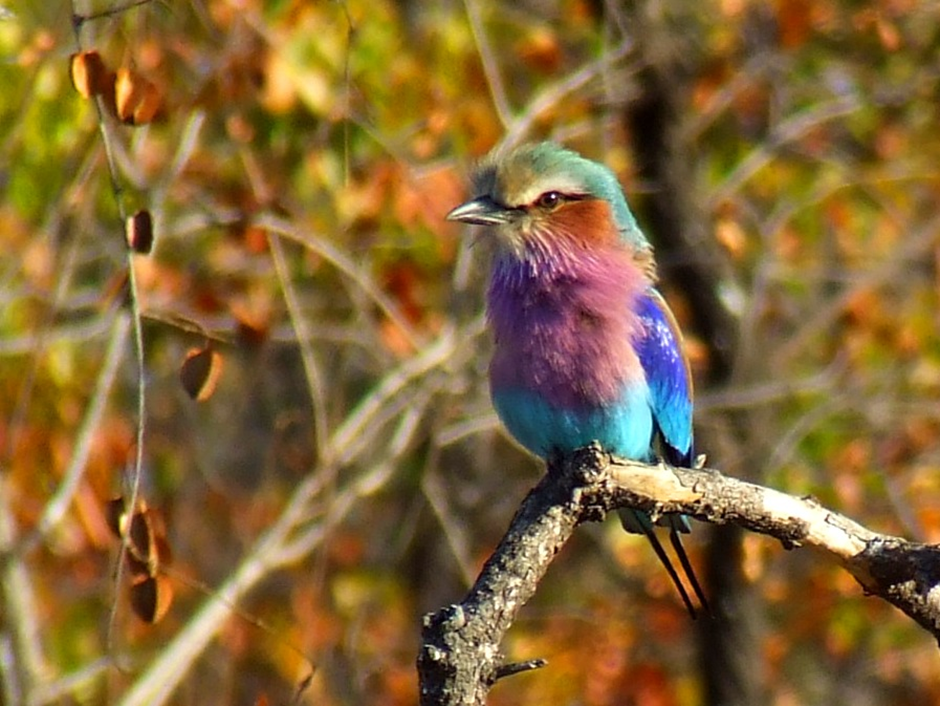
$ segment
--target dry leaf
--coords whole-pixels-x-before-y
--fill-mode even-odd
[[[127,551],[125,555],[128,570],[131,575],[130,598],[133,611],[142,620],[149,623],[155,623],[165,615],[172,601],[173,591],[169,579],[161,572],[171,559],[170,547],[166,539],[166,531],[159,513],[151,509],[142,500],[138,504],[138,509],[129,517],[124,498],[119,496],[109,501],[106,513],[109,527],[118,538],[127,536]]]
[[[172,584],[167,576],[160,574],[150,576],[139,576],[135,578],[131,586],[130,593],[131,606],[135,614],[142,620],[152,624],[161,620],[166,614],[172,602],[173,596]]]
[[[128,68],[124,67],[118,70],[115,82],[115,106],[118,118],[123,122],[130,125],[141,125],[151,122],[156,115],[162,104],[162,99],[155,85],[139,74]]]
[[[136,212],[127,218],[125,226],[125,232],[128,245],[134,252],[141,254],[150,254],[153,243],[153,229],[152,216],[148,210],[142,209]]]
[[[70,74],[73,85],[77,92],[85,98],[90,98],[95,95],[108,93],[108,86],[113,80],[113,75],[109,72],[100,55],[95,49],[72,54],[70,58]]]
[[[180,369],[180,380],[187,393],[191,398],[201,402],[209,398],[215,390],[222,368],[222,355],[208,346],[201,349],[190,349]]]

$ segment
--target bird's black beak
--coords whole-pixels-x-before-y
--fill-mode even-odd
[[[488,196],[480,196],[456,207],[447,214],[446,219],[450,221],[455,221],[484,226],[505,224],[511,222],[516,213],[517,209],[511,208],[498,203]]]

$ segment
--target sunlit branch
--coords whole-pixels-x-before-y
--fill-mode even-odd
[[[853,575],[867,594],[884,598],[940,639],[940,547],[915,543],[901,538],[877,533],[819,504],[814,498],[795,496],[729,477],[711,469],[686,469],[615,460],[594,446],[552,463],[546,475],[524,500],[507,532],[464,600],[425,617],[418,663],[421,706],[484,705],[489,688],[506,670],[499,644],[522,606],[531,598],[550,563],[581,522],[602,520],[613,509],[624,507],[641,509],[655,516],[665,513],[681,513],[717,524],[732,524],[779,539],[787,548],[814,547]]]

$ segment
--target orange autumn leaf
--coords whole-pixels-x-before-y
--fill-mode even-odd
[[[221,374],[223,362],[222,356],[210,346],[200,349],[189,349],[180,370],[180,380],[188,395],[193,399],[201,402],[207,400],[214,392]]]
[[[136,72],[123,66],[117,73],[115,80],[115,107],[118,118],[127,125],[141,125],[151,122],[156,116],[162,105],[162,97],[154,84]]]
[[[107,68],[98,51],[94,50],[73,53],[70,58],[70,76],[75,90],[85,98],[107,93],[109,83],[113,83],[114,75]]]

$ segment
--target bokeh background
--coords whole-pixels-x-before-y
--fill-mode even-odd
[[[875,530],[940,542],[940,167],[940,5],[932,0],[693,0],[365,1],[157,0],[118,12],[119,3],[13,2],[0,4],[0,678],[5,704],[286,704],[315,666],[298,700],[306,704],[415,704],[415,661],[422,614],[460,598],[542,469],[502,433],[488,401],[485,378],[489,347],[482,311],[488,248],[485,240],[442,219],[462,199],[473,162],[495,146],[551,136],[614,168],[658,253],[663,289],[686,331],[697,384],[697,444],[718,469],[796,494],[809,494]],[[692,623],[642,538],[625,536],[613,521],[580,529],[505,640],[508,659],[548,658],[549,667],[502,681],[491,691],[491,704],[871,706],[938,703],[940,696],[936,644],[930,636],[821,557],[755,535],[698,525],[689,546],[720,618]],[[135,466],[140,374],[146,389],[140,494],[162,517],[173,560],[160,568],[174,597],[165,617],[151,626],[134,615],[106,516],[109,498],[129,491]],[[68,58],[81,47],[153,84],[159,108],[152,123],[126,126],[73,90]],[[191,400],[178,380],[186,352],[210,346],[218,355],[221,375],[205,401]],[[152,254],[127,256],[120,214],[140,207],[154,214],[156,241]],[[132,261],[145,355],[139,374],[126,282]],[[105,140],[114,157],[117,191],[106,162]]]

